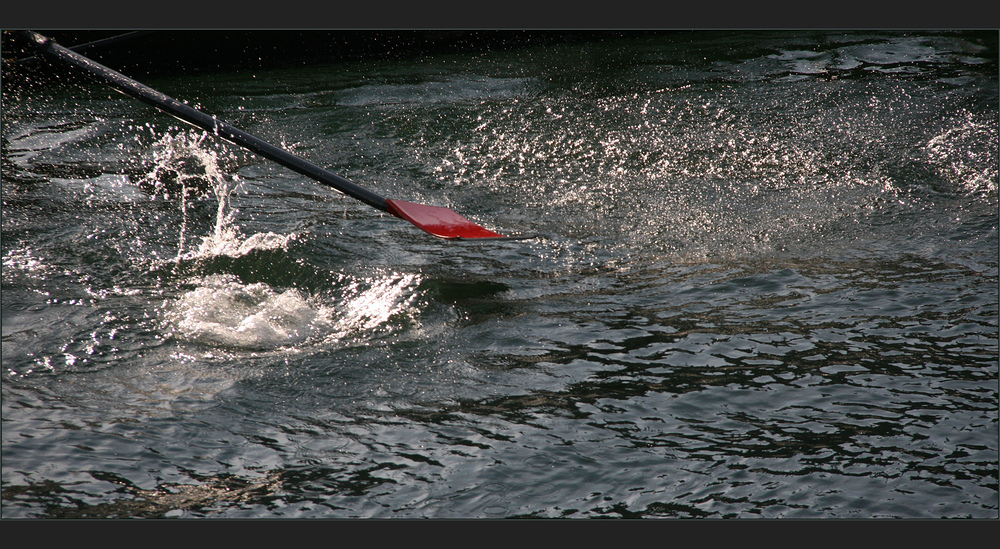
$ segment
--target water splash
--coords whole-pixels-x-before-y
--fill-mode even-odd
[[[252,350],[299,347],[311,341],[335,342],[361,332],[378,328],[411,308],[418,294],[413,290],[420,281],[417,275],[389,273],[371,277],[340,276],[341,288],[335,295],[309,295],[298,288],[280,289],[263,282],[246,283],[233,274],[203,274],[184,281],[195,288],[167,302],[163,311],[166,331],[176,339],[198,344]],[[199,263],[220,256],[239,258],[257,251],[287,251],[289,244],[299,236],[295,233],[284,235],[268,232],[243,236],[236,222],[238,210],[232,207],[230,196],[239,185],[239,177],[226,175],[218,154],[204,146],[205,133],[189,132],[164,136],[154,146],[154,168],[145,179],[154,189],[153,196],[169,199],[178,195],[184,218],[180,230],[180,246],[174,263]],[[186,248],[187,228],[186,217],[187,199],[217,199],[216,219],[212,232],[202,238],[200,244]]]
[[[343,339],[356,332],[374,329],[387,323],[396,315],[405,314],[414,304],[419,295],[414,290],[420,282],[420,276],[413,274],[387,274],[363,279],[351,279],[342,297],[342,303],[328,341]]]
[[[530,205],[531,210],[572,215],[573,222],[560,225],[559,232],[574,238],[586,238],[589,233],[622,231],[621,252],[629,253],[628,248],[656,249],[681,261],[702,261],[710,257],[741,257],[777,253],[800,242],[815,242],[818,237],[836,238],[833,227],[861,219],[873,204],[897,198],[899,186],[875,167],[850,164],[850,154],[828,147],[824,134],[838,122],[822,110],[805,117],[779,119],[768,109],[743,100],[736,92],[722,101],[707,92],[684,88],[637,93],[616,93],[594,98],[562,97],[541,100],[543,108],[487,104],[469,109],[484,121],[467,134],[439,146],[439,164],[432,169],[437,179],[461,185],[470,178],[486,184],[491,192],[517,195],[509,200]],[[790,98],[779,96],[773,100],[791,102]]]
[[[945,179],[971,194],[988,194],[997,192],[998,174],[997,126],[995,119],[990,123],[978,121],[970,114],[966,112],[966,118],[956,122],[954,126],[943,131],[928,141],[923,147],[931,164]]]
[[[166,134],[153,144],[153,168],[143,180],[143,184],[153,187],[153,199],[161,198],[169,200],[178,195],[182,217],[178,249],[178,258],[183,257],[186,240],[188,199],[203,198],[213,192],[219,203],[214,237],[231,236],[231,221],[236,212],[229,209],[229,197],[238,182],[238,176],[226,177],[220,165],[219,154],[201,145],[208,134],[190,131],[177,134]]]
[[[420,281],[419,275],[390,273],[366,278],[343,277],[347,285],[336,295],[309,295],[295,288],[278,290],[265,283],[244,284],[234,275],[211,275],[190,280],[196,287],[167,304],[164,315],[170,336],[180,340],[203,345],[252,350],[281,349],[301,349],[312,344],[333,344],[392,323],[396,316],[410,316],[418,295],[414,290]]]
[[[318,331],[330,331],[332,312],[322,305],[315,305],[301,292],[295,289],[278,292],[265,283],[243,284],[233,275],[212,275],[193,280],[197,288],[184,294],[169,306],[166,312],[166,319],[173,328],[173,336],[195,343],[250,349],[293,345],[302,342]]]
[[[184,133],[163,135],[153,146],[153,167],[143,180],[144,185],[152,188],[153,199],[169,200],[178,196],[182,217],[176,261],[206,258],[221,255],[239,257],[256,250],[284,249],[297,235],[280,235],[270,232],[244,237],[234,221],[240,210],[231,207],[231,195],[242,184],[238,176],[225,174],[225,160],[203,143],[209,133],[190,131]],[[187,212],[189,199],[208,199],[215,198],[218,204],[213,232],[203,237],[198,246],[187,249]]]

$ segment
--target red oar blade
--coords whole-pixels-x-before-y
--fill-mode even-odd
[[[405,201],[386,199],[389,213],[406,220],[433,236],[449,240],[510,238],[482,227],[463,217],[449,208],[418,204]]]

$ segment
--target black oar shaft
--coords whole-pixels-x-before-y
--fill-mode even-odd
[[[274,161],[383,211],[390,212],[385,198],[346,179],[287,152],[210,115],[204,113],[62,46],[52,40],[37,33],[25,31],[26,35],[40,51],[52,57],[79,68],[101,79],[115,88],[123,92],[171,114],[180,119],[248,149],[253,152]]]

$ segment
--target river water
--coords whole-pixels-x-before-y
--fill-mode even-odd
[[[719,32],[693,31],[511,49],[144,79],[145,83],[390,198],[444,206],[501,233],[537,235],[529,240],[448,243],[94,82],[46,86],[3,104],[2,343],[2,517],[7,518],[207,517],[212,518],[939,518],[998,518],[998,73],[996,32]]]

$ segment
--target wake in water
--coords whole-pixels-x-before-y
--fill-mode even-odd
[[[413,288],[419,283],[418,276],[392,274],[361,279],[340,276],[343,285],[336,296],[311,296],[297,288],[277,289],[264,282],[246,283],[232,273],[215,273],[202,276],[193,276],[184,282],[195,287],[165,304],[163,315],[168,333],[179,340],[205,345],[254,350],[295,347],[312,342],[332,342],[362,330],[374,329],[410,307],[416,297]],[[202,144],[207,134],[190,132],[162,137],[154,146],[154,165],[144,182],[154,190],[154,197],[168,200],[178,195],[182,216],[178,254],[170,263],[199,264],[221,257],[237,259],[264,252],[286,253],[299,234],[282,235],[271,232],[243,235],[234,221],[239,211],[232,207],[230,198],[241,182],[237,176],[225,176],[219,156]],[[192,198],[214,198],[218,203],[213,231],[202,238],[201,243],[186,250],[188,200]]]

